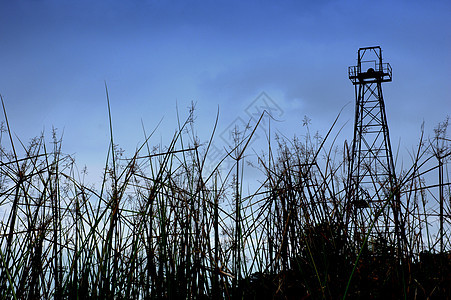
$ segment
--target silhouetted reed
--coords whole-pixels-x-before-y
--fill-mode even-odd
[[[144,134],[145,140],[131,157],[126,158],[114,140],[112,118],[110,114],[110,145],[100,186],[86,184],[73,159],[62,151],[62,141],[54,130],[51,144],[46,144],[44,133],[26,145],[14,138],[4,109],[5,120],[1,129],[0,199],[1,223],[0,266],[0,292],[2,299],[248,299],[318,299],[395,297],[400,298],[450,297],[450,259],[449,152],[449,141],[444,123],[431,141],[421,138],[417,152],[412,155],[412,166],[401,173],[398,187],[402,200],[402,221],[405,239],[400,250],[395,240],[373,239],[367,234],[363,244],[357,244],[346,223],[346,175],[348,164],[347,148],[340,148],[331,137],[338,118],[324,138],[307,133],[305,137],[288,140],[279,136],[273,141],[268,140],[268,153],[260,156],[253,166],[260,170],[264,179],[254,192],[243,193],[245,154],[256,129],[237,137],[228,154],[208,171],[205,166],[207,154],[214,139],[215,124],[210,140],[202,145],[192,133],[193,118],[190,114],[185,122],[180,122],[171,142],[165,147],[155,148],[151,141],[152,135]],[[432,175],[439,167],[442,171],[439,184],[426,184],[425,177]],[[389,217],[383,210],[374,213],[371,226]],[[235,164],[229,169],[224,169],[222,163],[231,156]]]

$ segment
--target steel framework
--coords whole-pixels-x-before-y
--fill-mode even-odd
[[[356,243],[361,244],[366,236],[369,236],[368,243],[369,248],[379,245],[388,245],[399,246],[399,235],[400,231],[399,224],[400,200],[395,171],[383,96],[382,91],[382,83],[392,81],[392,70],[390,64],[382,62],[382,52],[380,46],[360,48],[358,52],[357,66],[352,66],[348,69],[349,77],[355,88],[356,105],[355,110],[354,134],[349,164],[347,184],[347,222],[350,231],[354,236]]]

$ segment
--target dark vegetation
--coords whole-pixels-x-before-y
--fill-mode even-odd
[[[0,294],[2,299],[338,299],[451,299],[450,186],[447,168],[449,160],[449,140],[446,134],[447,122],[439,125],[432,140],[421,138],[410,167],[402,171],[397,189],[402,199],[402,221],[407,239],[402,249],[391,239],[374,239],[367,235],[364,243],[357,243],[345,222],[347,214],[353,213],[345,206],[348,154],[333,144],[332,130],[323,138],[307,136],[290,140],[279,137],[275,141],[268,140],[268,153],[261,155],[253,166],[261,171],[263,179],[252,193],[244,194],[244,169],[252,128],[248,134],[236,135],[235,145],[228,154],[235,162],[231,169],[223,169],[223,159],[206,171],[206,160],[213,138],[201,145],[193,135],[191,114],[185,123],[181,123],[170,144],[165,147],[153,148],[150,134],[132,156],[126,159],[114,140],[112,129],[110,147],[106,159],[103,180],[98,188],[85,182],[72,157],[63,153],[61,140],[55,130],[51,143],[45,143],[44,134],[24,144],[13,138],[4,109],[5,121],[1,129],[0,176],[1,241],[0,248]],[[441,181],[427,185],[424,178],[431,175],[435,180],[439,167],[439,160],[443,171]],[[443,217],[439,219],[438,203],[445,199]],[[443,220],[444,235],[438,235],[437,222]],[[382,211],[373,215],[381,221],[388,217]],[[438,197],[438,189],[442,191],[442,198]]]

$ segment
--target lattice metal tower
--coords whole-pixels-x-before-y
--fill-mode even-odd
[[[357,66],[348,67],[349,77],[355,88],[356,105],[355,110],[354,136],[350,156],[347,184],[347,212],[346,221],[349,230],[357,244],[361,244],[366,234],[370,236],[368,243],[369,248],[375,247],[379,244],[399,246],[399,215],[400,201],[399,194],[396,190],[396,178],[383,97],[382,90],[382,83],[392,81],[392,70],[390,64],[382,62],[382,54],[381,47],[373,47],[359,48],[358,53]],[[371,227],[372,221],[376,220],[373,227]]]

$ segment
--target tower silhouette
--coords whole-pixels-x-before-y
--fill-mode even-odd
[[[381,243],[395,245],[400,249],[399,240],[399,221],[400,199],[396,186],[397,181],[394,166],[384,102],[382,91],[382,83],[392,81],[392,70],[390,64],[382,62],[382,52],[380,46],[361,48],[358,51],[357,66],[352,66],[348,69],[349,77],[355,88],[356,105],[355,110],[354,134],[349,161],[347,184],[346,222],[350,233],[354,235],[354,239],[359,247],[365,236],[369,236],[368,245],[373,246]]]

